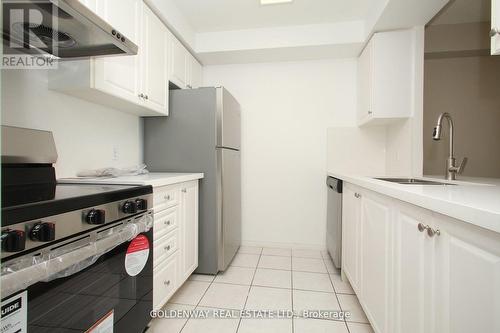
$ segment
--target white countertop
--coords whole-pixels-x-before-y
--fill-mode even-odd
[[[204,177],[204,173],[148,173],[148,174],[132,176],[114,177],[84,178],[64,178],[58,179],[58,183],[96,184],[129,185],[150,185],[154,187],[164,186],[179,183],[200,179]]]
[[[458,181],[447,181],[442,178],[430,176],[417,178],[457,184],[456,186],[428,185],[405,185],[374,179],[370,177],[335,173],[330,171],[328,175],[359,186],[445,215],[500,233],[500,179],[474,178],[463,178]]]

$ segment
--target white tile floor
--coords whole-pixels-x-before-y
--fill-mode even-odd
[[[325,252],[312,250],[283,249],[242,246],[227,271],[216,276],[192,275],[164,308],[170,310],[215,310],[219,309],[236,310],[292,310],[296,313],[294,319],[246,319],[232,318],[226,319],[202,318],[158,319],[154,320],[148,333],[195,333],[199,332],[208,333],[212,332],[243,333],[249,332],[304,333],[326,332],[337,333],[374,333],[349,283],[341,280],[340,274]],[[348,311],[352,315],[345,320],[303,318],[303,310]]]

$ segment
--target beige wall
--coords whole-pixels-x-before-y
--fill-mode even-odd
[[[446,124],[443,135],[444,139],[438,142],[432,140],[432,131],[440,112],[448,112],[453,116],[455,124],[455,154],[459,159],[467,155],[469,162],[463,175],[471,176],[500,178],[500,56],[475,56],[465,57],[434,59],[426,59],[425,64],[424,103],[424,174],[444,174],[445,162],[448,152],[448,129]]]

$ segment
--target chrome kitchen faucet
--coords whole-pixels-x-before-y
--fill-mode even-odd
[[[468,160],[466,156],[462,161],[459,166],[456,166],[456,160],[454,156],[454,127],[452,118],[450,114],[445,112],[440,115],[438,119],[437,125],[434,129],[433,134],[433,139],[438,142],[441,138],[442,126],[442,121],[445,117],[447,119],[449,127],[449,136],[450,134],[449,143],[449,156],[447,160],[446,171],[446,180],[456,180],[456,175],[462,173]]]

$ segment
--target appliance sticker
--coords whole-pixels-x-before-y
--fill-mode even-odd
[[[109,312],[86,331],[84,332],[87,333],[113,333],[114,321],[114,310],[112,310]]]
[[[24,291],[1,302],[1,324],[0,333],[27,333],[27,291]]]
[[[139,235],[131,241],[128,247],[125,258],[125,268],[127,273],[131,276],[136,276],[142,271],[146,264],[149,256],[149,242],[148,238],[144,235]]]

